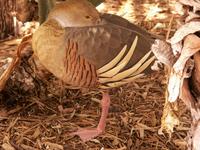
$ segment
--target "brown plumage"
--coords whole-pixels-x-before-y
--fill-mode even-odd
[[[151,47],[156,37],[137,26],[130,23],[126,20],[116,15],[104,14],[100,14],[90,3],[85,0],[80,1],[76,0],[67,0],[66,2],[56,5],[54,9],[50,12],[48,19],[44,22],[34,34],[32,44],[34,52],[44,66],[57,77],[64,81],[65,83],[74,87],[85,88],[97,88],[102,89],[103,93],[102,104],[102,115],[97,129],[79,131],[73,134],[77,134],[85,141],[90,139],[101,133],[105,127],[105,120],[107,115],[110,102],[109,96],[105,89],[116,87],[134,80],[143,75],[144,72],[150,72],[150,65],[154,60],[155,58],[152,54]]]

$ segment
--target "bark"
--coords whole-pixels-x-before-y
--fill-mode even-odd
[[[192,86],[191,86],[195,96],[198,97],[200,97],[200,52],[199,52],[195,54],[194,57],[195,64],[192,76],[191,81]]]
[[[2,39],[14,34],[14,30],[13,15],[16,9],[16,0],[0,0],[0,39]]]
[[[18,20],[24,23],[24,22],[38,19],[38,10],[37,3],[33,0],[29,1],[31,0],[16,0],[16,13],[17,11],[16,15]]]
[[[18,31],[18,30],[17,20],[18,20],[23,22],[30,21],[34,19],[36,20],[37,18],[37,6],[36,2],[27,0],[0,0],[0,40],[8,37],[11,35],[17,35]],[[14,20],[15,17],[15,21]],[[16,17],[17,19],[16,21]]]

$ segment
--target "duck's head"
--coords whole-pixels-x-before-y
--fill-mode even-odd
[[[93,26],[99,24],[101,24],[100,14],[92,4],[86,0],[67,0],[65,1],[55,5],[55,6],[51,11],[49,14],[48,19],[54,19],[58,21],[63,27],[78,27],[89,26]]]

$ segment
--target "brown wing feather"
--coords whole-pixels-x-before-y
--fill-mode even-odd
[[[136,47],[136,51],[131,59],[129,64],[127,65],[125,69],[129,68],[131,66],[139,61],[145,54],[151,50],[151,46],[154,42],[154,38],[149,35],[151,34],[143,34],[144,31],[141,33],[132,29],[124,28],[126,27],[116,25],[108,22],[104,25],[95,26],[91,27],[85,27],[77,28],[79,27],[71,28],[65,28],[66,31],[65,34],[66,39],[71,39],[77,42],[79,46],[78,50],[78,54],[82,56],[90,63],[94,65],[98,69],[108,63],[122,50],[125,45],[127,45],[127,49],[129,49],[130,48],[132,43],[136,36],[138,37],[138,42]]]
[[[102,16],[101,17],[107,21],[113,24],[115,24],[122,27],[135,31],[141,34],[147,38],[153,38],[151,39],[159,38],[161,38],[156,35],[154,35],[150,33],[141,27],[129,22],[129,21],[117,15],[104,13],[100,15]]]

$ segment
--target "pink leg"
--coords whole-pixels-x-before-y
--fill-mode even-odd
[[[103,96],[101,101],[102,109],[101,117],[98,125],[97,128],[91,129],[86,129],[80,130],[76,132],[72,133],[72,135],[78,135],[84,142],[88,141],[102,133],[105,129],[106,123],[106,119],[108,115],[108,112],[110,104],[110,97],[108,93],[104,92],[103,91]]]

